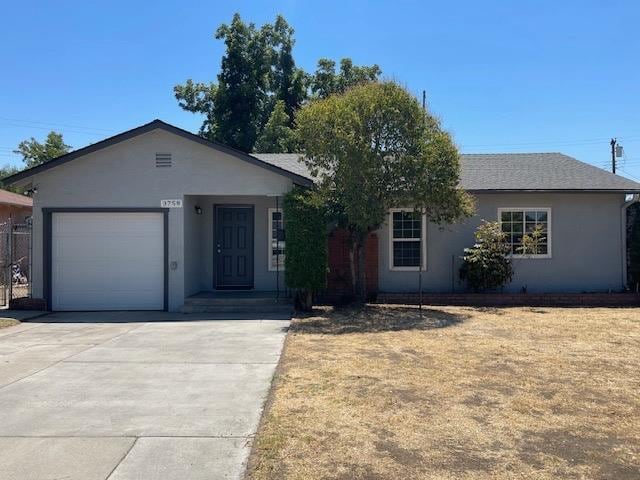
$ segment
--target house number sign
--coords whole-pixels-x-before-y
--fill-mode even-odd
[[[167,199],[165,200],[161,200],[161,207],[164,208],[182,208],[182,200],[180,199]]]

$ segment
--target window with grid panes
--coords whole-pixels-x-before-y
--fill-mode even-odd
[[[541,257],[550,256],[550,242],[551,238],[550,223],[550,209],[546,208],[518,209],[506,208],[501,208],[499,211],[499,218],[502,230],[506,235],[508,243],[511,245],[511,253],[515,256],[537,256]],[[537,227],[541,228],[542,236],[539,241],[535,252],[524,251],[522,239],[524,234],[531,234]]]
[[[422,217],[420,213],[409,210],[392,210],[391,215],[390,235],[391,245],[392,267],[400,269],[404,268],[411,269],[418,269],[421,263],[421,240],[423,232]],[[424,266],[424,259],[421,264]]]

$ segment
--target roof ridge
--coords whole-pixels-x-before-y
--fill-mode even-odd
[[[498,152],[494,153],[460,153],[460,155],[465,156],[522,156],[557,155],[562,155],[571,158],[573,158],[561,152]],[[304,152],[290,152],[286,153],[270,152],[253,152],[249,155],[304,155]]]
[[[496,153],[462,153],[459,155],[466,156],[525,156],[554,155],[559,155],[568,156],[560,152],[498,152]]]

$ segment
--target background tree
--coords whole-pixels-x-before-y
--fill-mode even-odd
[[[285,104],[283,100],[278,100],[275,105],[270,117],[256,143],[254,148],[256,152],[275,153],[287,153],[295,151],[297,143],[294,130],[290,126],[289,118],[285,110]]]
[[[14,153],[22,155],[23,161],[27,169],[36,166],[49,160],[68,153],[71,147],[64,143],[62,134],[52,131],[47,136],[45,142],[41,143],[32,137],[28,140],[25,140],[20,143]]]
[[[276,100],[283,100],[288,117],[288,126],[292,125],[293,113],[305,97],[304,73],[296,68],[292,55],[293,41],[293,30],[282,16],[278,16],[274,24],[266,24],[258,29],[253,23],[244,23],[239,14],[235,14],[230,25],[223,24],[216,31],[215,38],[224,41],[226,49],[222,58],[220,72],[217,77],[217,83],[196,83],[191,80],[174,87],[174,93],[179,104],[185,110],[206,115],[199,133],[208,138],[245,151],[252,151],[258,137],[269,118]]]
[[[366,66],[354,66],[351,58],[343,58],[340,62],[340,69],[336,73],[336,62],[327,58],[323,58],[318,61],[318,65],[315,72],[311,77],[309,82],[312,94],[317,98],[326,98],[333,94],[345,92],[348,88],[365,83],[373,82],[378,80],[382,72],[378,65]]]
[[[465,192],[458,188],[459,176],[459,155],[448,134],[441,129],[437,120],[423,110],[414,96],[393,82],[366,84],[354,87],[344,93],[312,102],[299,111],[296,119],[298,138],[305,154],[305,162],[317,177],[319,193],[327,203],[341,206],[344,220],[352,238],[351,251],[357,258],[356,292],[362,301],[365,297],[365,241],[368,234],[381,226],[389,209],[393,207],[411,207],[428,215],[430,220],[438,223],[451,222],[472,213],[472,202]]]
[[[295,113],[309,97],[309,90],[315,92],[315,96],[322,98],[360,83],[377,79],[381,73],[378,66],[354,66],[351,60],[346,58],[341,61],[339,73],[335,71],[335,62],[327,59],[320,60],[316,73],[312,77],[296,66],[293,55],[294,39],[294,30],[281,15],[277,16],[273,24],[268,23],[259,28],[250,23],[245,23],[237,13],[229,25],[222,24],[216,32],[215,38],[224,41],[226,48],[216,82],[195,82],[190,79],[183,84],[174,86],[174,94],[180,107],[189,112],[202,114],[205,118],[200,129],[200,135],[245,151],[256,150],[255,144],[274,113],[275,104],[282,100],[287,118],[287,127],[295,129]],[[280,111],[275,114],[280,119]]]
[[[270,70],[266,28],[257,30],[254,24],[244,24],[239,15],[235,14],[230,25],[220,25],[214,38],[224,40],[227,50],[222,59],[221,71],[218,77],[218,85],[215,91],[213,117],[215,122],[212,128],[214,139],[230,146],[246,151],[251,151],[261,128],[264,106],[267,101],[268,77]]]
[[[283,101],[284,109],[288,118],[288,126],[293,128],[295,113],[307,97],[306,75],[304,71],[296,67],[292,52],[295,42],[293,38],[294,31],[282,16],[278,15],[272,27],[266,26],[271,32],[272,71],[270,79],[270,88],[276,101]]]
[[[511,260],[508,255],[511,249],[499,222],[484,222],[476,229],[475,236],[476,241],[474,246],[464,249],[463,264],[460,270],[460,276],[475,292],[501,288],[513,278],[513,269]]]
[[[205,119],[199,131],[200,135],[211,140],[215,140],[216,131],[215,127],[214,102],[218,86],[214,83],[196,83],[189,79],[182,85],[176,85],[174,88],[174,94],[181,108],[192,113],[196,113],[204,115]]]
[[[4,167],[0,167],[0,181],[4,180],[7,177],[19,172],[20,170],[19,168],[13,165],[5,165]],[[2,189],[10,191],[16,193],[23,193],[25,188],[20,187],[20,188],[9,186],[3,186]]]

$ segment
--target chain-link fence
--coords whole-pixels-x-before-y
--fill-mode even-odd
[[[0,306],[7,306],[12,299],[31,297],[31,261],[32,255],[31,224],[22,224],[2,223],[0,227]]]

